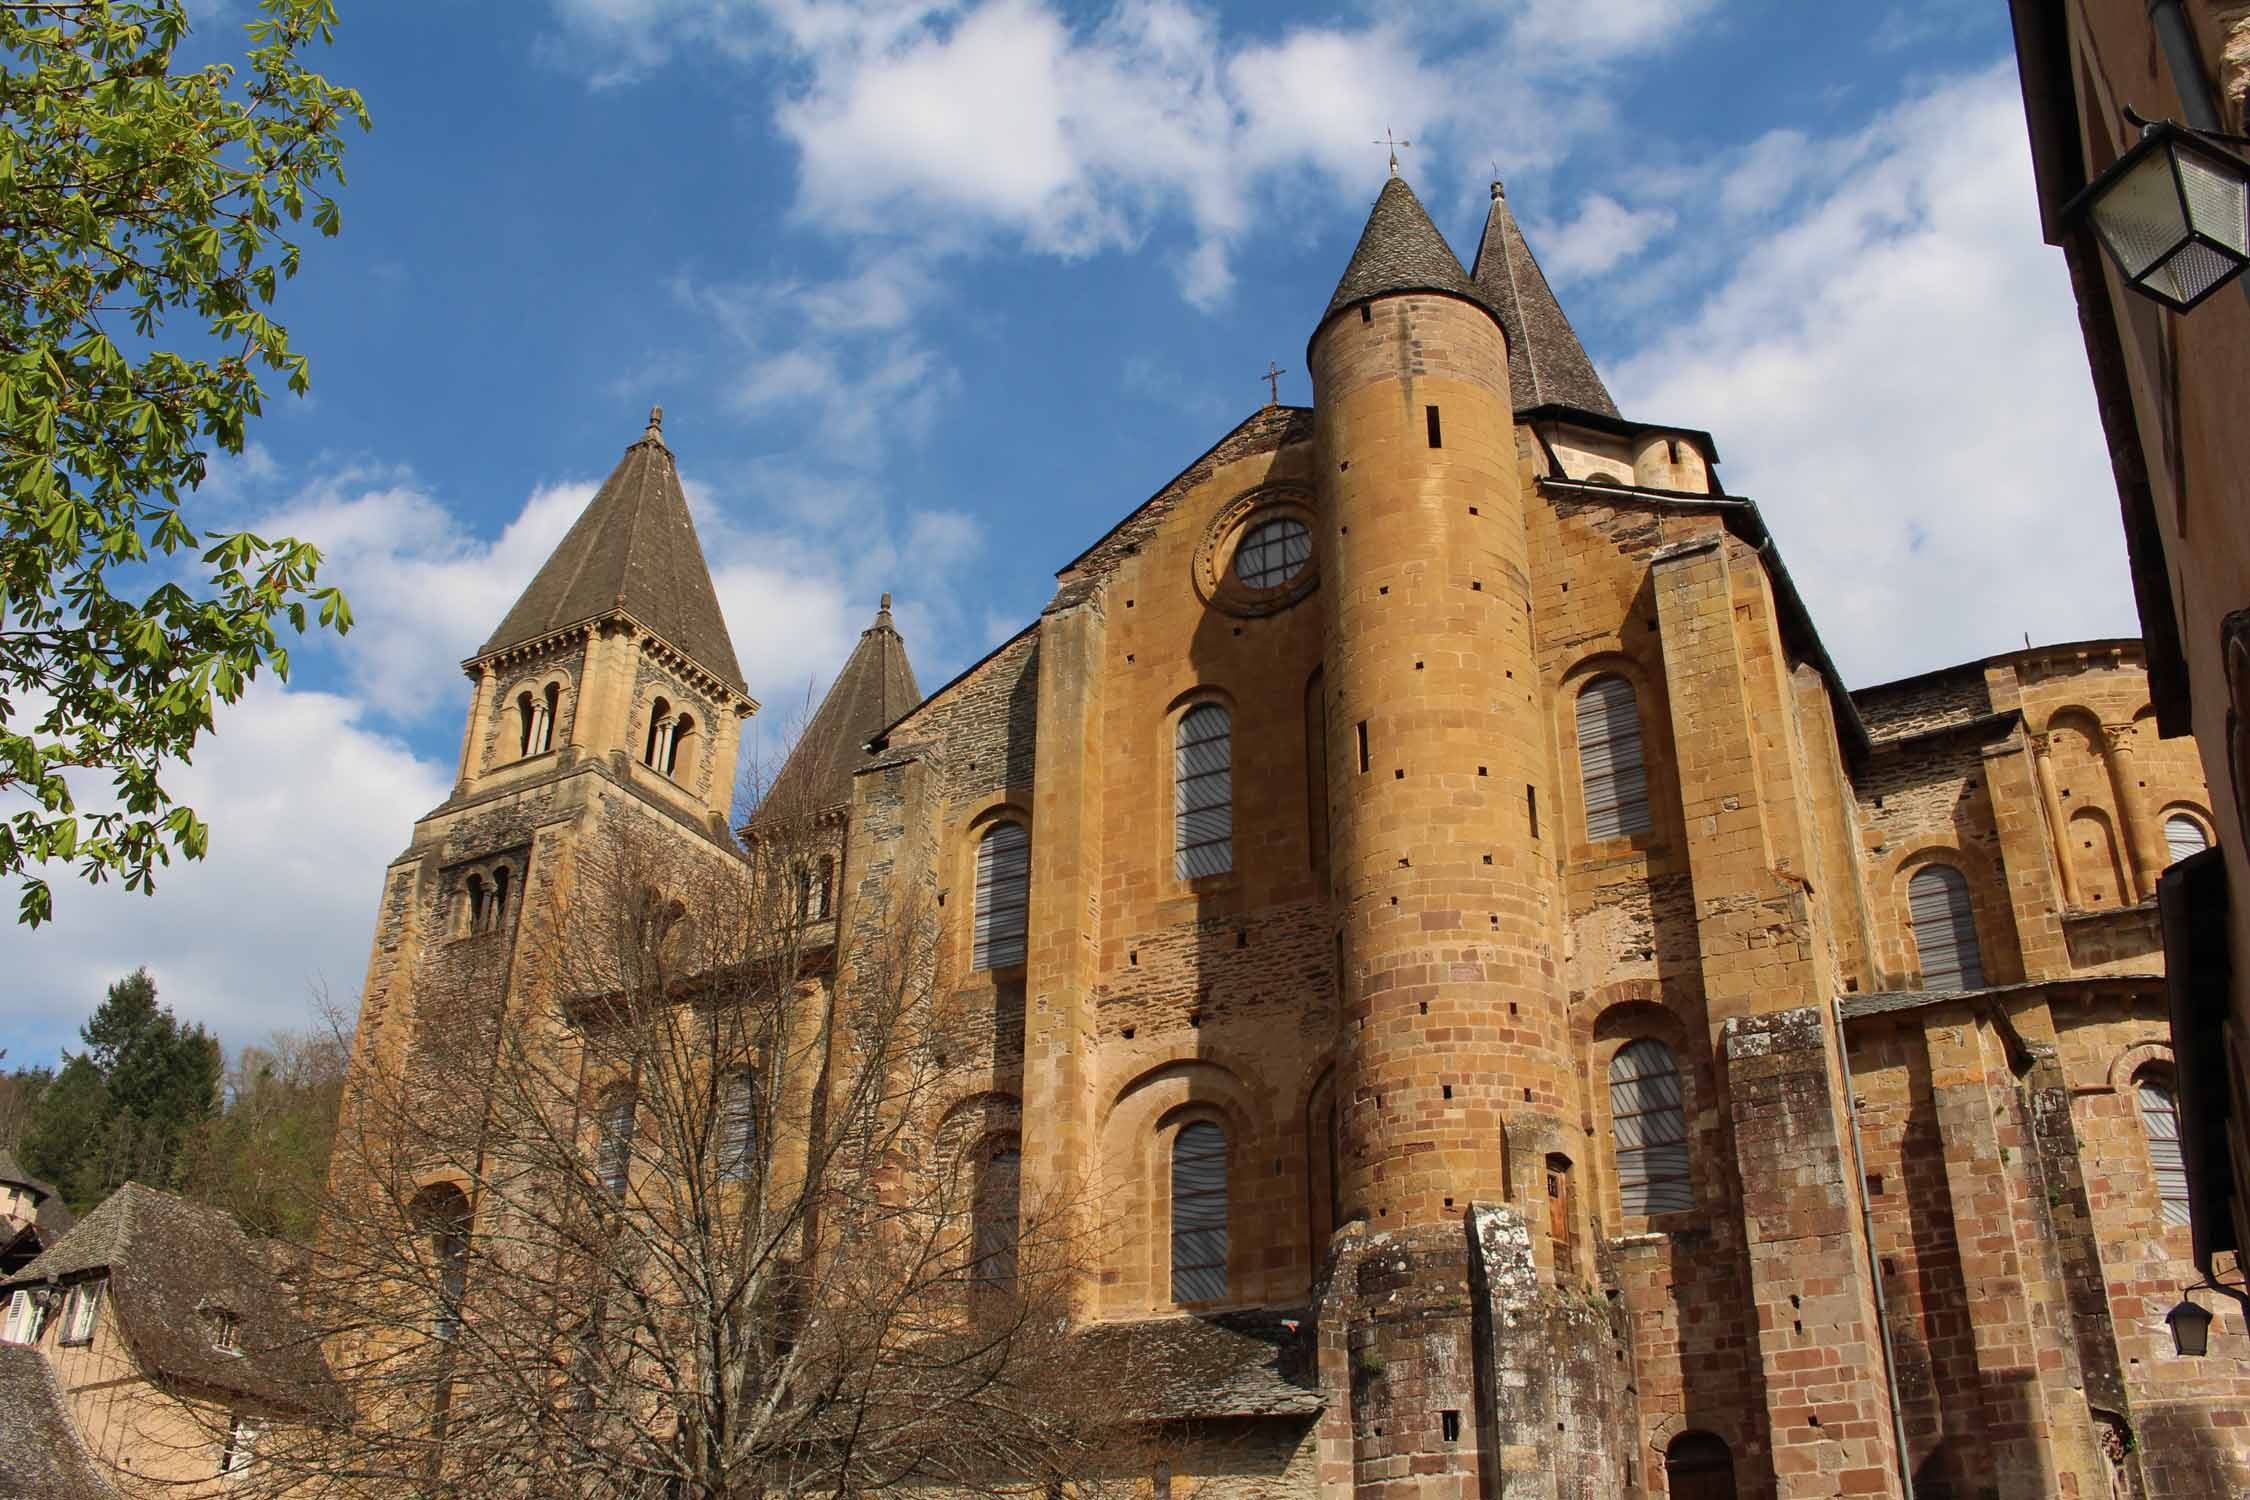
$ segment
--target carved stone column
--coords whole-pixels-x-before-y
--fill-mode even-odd
[[[2083,905],[2072,858],[2068,827],[2061,808],[2051,764],[2051,735],[2043,733],[2031,736],[2037,786],[2056,857],[2060,882],[2066,907],[2076,908]]]
[[[2165,849],[2146,807],[2133,762],[2132,724],[2103,724],[2104,761],[2110,778],[2122,828],[2120,832],[2131,864],[2136,900],[2153,899],[2156,881],[2166,864]]]

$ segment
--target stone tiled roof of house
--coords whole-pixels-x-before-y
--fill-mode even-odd
[[[1261,1416],[1312,1416],[1325,1407],[1316,1374],[1309,1315],[1304,1313],[1255,1311],[1095,1325],[1086,1332],[1109,1366],[1122,1372],[1120,1398],[1132,1405],[1134,1417],[1151,1420]]]
[[[64,1398],[45,1357],[32,1348],[0,1344],[0,1494],[11,1500],[118,1500],[118,1494],[89,1453],[69,1417]]]
[[[922,701],[903,639],[894,626],[887,593],[870,627],[866,629],[771,785],[760,809],[797,813],[821,811],[849,801],[853,774],[869,761],[864,746]]]
[[[1417,291],[1441,293],[1461,298],[1499,316],[1488,294],[1473,281],[1404,179],[1395,175],[1387,181],[1374,206],[1351,259],[1321,320],[1322,325],[1341,311],[1378,296]]]
[[[107,1271],[110,1306],[136,1359],[149,1374],[291,1410],[317,1412],[334,1409],[341,1398],[320,1350],[253,1241],[229,1214],[130,1182],[89,1213],[67,1237],[9,1278],[0,1288],[67,1282],[90,1273]],[[236,1349],[221,1349],[214,1340],[224,1314],[232,1316]]]
[[[478,655],[488,655],[617,611],[626,612],[739,693],[746,689],[670,451],[661,434],[661,411],[658,407],[641,439],[630,448]]]
[[[0,1182],[29,1188],[39,1196],[35,1223],[42,1243],[51,1246],[70,1231],[76,1220],[60,1194],[52,1185],[27,1173],[11,1153],[0,1151]]]
[[[1615,418],[1620,414],[1557,300],[1507,204],[1501,183],[1493,182],[1490,208],[1471,274],[1477,287],[1498,311],[1508,335],[1512,405],[1519,412],[1556,404]]]

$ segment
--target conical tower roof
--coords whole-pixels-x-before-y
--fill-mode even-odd
[[[661,435],[661,407],[652,409],[645,434],[632,445],[478,655],[488,655],[617,610],[625,612],[738,692],[746,689],[671,454]]]
[[[865,745],[921,701],[903,640],[892,621],[890,594],[884,594],[872,625],[866,629],[775,779],[761,808],[796,813],[824,810],[850,800],[852,776],[868,761]]]
[[[1618,418],[1619,412],[1554,295],[1509,208],[1500,181],[1492,184],[1491,205],[1472,274],[1486,304],[1496,308],[1508,333],[1510,377],[1513,403],[1518,411],[1556,404]]]
[[[1433,292],[1462,298],[1498,315],[1486,294],[1467,273],[1405,180],[1394,175],[1387,181],[1376,202],[1351,259],[1321,320],[1323,325],[1341,311],[1379,296],[1408,292]]]

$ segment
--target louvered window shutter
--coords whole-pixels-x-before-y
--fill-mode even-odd
[[[978,1181],[973,1236],[974,1280],[982,1290],[997,1292],[1012,1288],[1017,1274],[1018,1219],[1020,1208],[1020,1152],[1010,1147],[994,1150],[985,1162]]]
[[[2161,1206],[2162,1222],[2169,1226],[2183,1226],[2191,1223],[2186,1171],[2180,1137],[2177,1105],[2171,1089],[2159,1081],[2143,1079],[2137,1086],[2139,1106]]]
[[[757,1095],[755,1075],[746,1069],[728,1075],[721,1105],[719,1156],[722,1173],[727,1180],[748,1181],[754,1177],[757,1152]]]
[[[1207,703],[1188,712],[1179,723],[1176,740],[1175,794],[1176,872],[1179,879],[1195,879],[1232,870],[1231,721],[1226,708]]]
[[[1588,840],[1603,840],[1648,831],[1651,826],[1647,782],[1635,694],[1629,681],[1611,674],[1588,681],[1578,697],[1575,711]]]
[[[1986,984],[1966,880],[1960,872],[1948,866],[1930,865],[1913,876],[1909,885],[1909,915],[1921,973],[1921,987],[1926,990],[1960,990],[1981,988]]]
[[[978,843],[973,969],[982,970],[1014,966],[1025,963],[1028,910],[1030,843],[1028,831],[1021,823],[1006,822],[993,825]]]
[[[597,1162],[597,1174],[604,1188],[614,1196],[623,1196],[628,1182],[638,1101],[632,1091],[622,1088],[612,1098],[604,1113],[600,1146]]]
[[[1172,1298],[1178,1304],[1222,1301],[1228,1292],[1227,1143],[1223,1130],[1211,1123],[1199,1122],[1187,1125],[1175,1135],[1172,1157]]]
[[[2174,815],[2166,819],[2164,829],[2168,853],[2168,863],[2175,863],[2189,856],[2203,851],[2208,845],[2203,829],[2194,819],[2181,815]]]
[[[1623,1214],[1634,1216],[1683,1210],[1693,1206],[1683,1096],[1679,1071],[1672,1050],[1658,1039],[1641,1039],[1625,1045],[1613,1058],[1609,1072],[1616,1165]]]

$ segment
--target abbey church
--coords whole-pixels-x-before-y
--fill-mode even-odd
[[[837,956],[808,982],[840,984],[853,942],[908,908],[931,915],[944,994],[999,1018],[943,1078],[948,1136],[1033,1197],[1091,1183],[1116,1221],[1078,1310],[1102,1335],[1180,1349],[1164,1466],[1142,1492],[1333,1499],[2228,1496],[2250,1493],[2250,1339],[2236,1304],[2204,1292],[2209,1351],[2186,1354],[2168,1318],[2194,1283],[2155,882],[2214,832],[2194,744],[2156,736],[2138,640],[2058,642],[1854,691],[1841,680],[1756,504],[1723,488],[1712,434],[1618,409],[1542,275],[1498,183],[1468,267],[1394,175],[1325,307],[1306,307],[1313,406],[1258,409],[1060,566],[1051,602],[990,655],[924,697],[885,600],[768,795],[814,808],[825,842],[801,896]],[[519,1003],[520,912],[563,905],[597,845],[625,825],[726,871],[759,828],[731,828],[740,726],[755,710],[692,527],[670,438],[655,417],[477,655],[456,787],[384,876],[354,1077],[453,1024],[448,999],[477,984]]]

